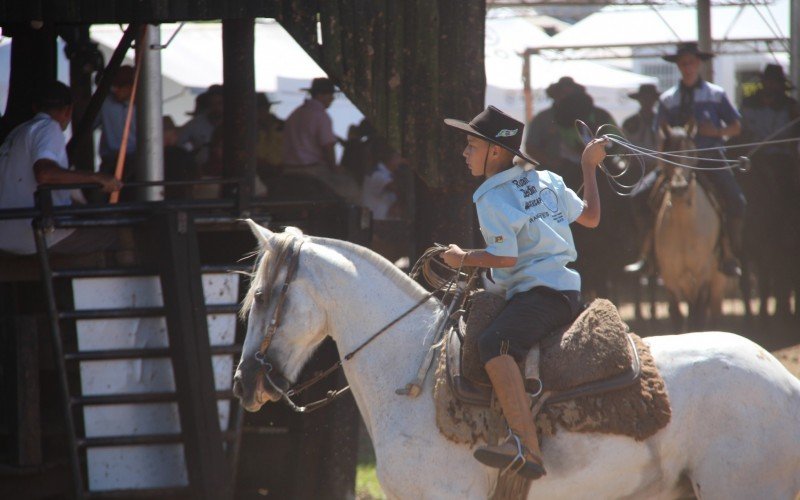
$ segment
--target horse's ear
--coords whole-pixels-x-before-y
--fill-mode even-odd
[[[258,224],[249,218],[244,220],[248,225],[250,227],[251,231],[258,241],[260,246],[264,247],[268,246],[272,237],[274,233],[265,227]]]
[[[284,230],[284,232],[292,235],[298,238],[303,238],[304,235],[301,229],[298,228],[293,226],[286,226]]]

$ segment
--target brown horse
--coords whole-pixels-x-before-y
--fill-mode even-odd
[[[663,195],[658,209],[654,233],[654,248],[658,267],[665,287],[672,298],[670,313],[676,321],[681,322],[681,317],[677,304],[681,301],[687,301],[689,308],[689,326],[693,329],[701,329],[720,316],[725,277],[719,269],[721,224],[720,216],[707,192],[699,183],[695,170],[663,164],[662,169],[663,180],[660,184]],[[682,128],[672,128],[665,136],[663,150],[691,150],[695,146],[688,131]],[[691,166],[696,160],[687,162]]]

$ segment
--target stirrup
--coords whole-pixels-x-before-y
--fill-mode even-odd
[[[521,476],[531,480],[539,478],[546,474],[543,466],[537,462],[529,460],[525,457],[525,452],[528,452],[533,457],[533,453],[524,446],[518,436],[508,427],[509,436],[508,440],[512,439],[516,446],[517,454],[506,467],[501,470],[500,475],[504,475],[510,472],[514,474],[519,474],[527,464],[531,464],[536,470],[534,471],[528,476],[524,474],[520,474]]]
[[[513,438],[517,449],[517,454],[512,460],[501,472],[502,476],[510,471],[515,474],[524,466],[527,461],[524,455],[524,448],[519,437],[512,432],[509,427],[509,439]]]

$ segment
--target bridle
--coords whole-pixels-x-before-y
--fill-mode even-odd
[[[324,398],[302,406],[296,404],[292,398],[326,378],[337,370],[342,367],[344,361],[350,360],[367,345],[433,297],[436,290],[428,293],[410,308],[391,321],[350,352],[328,368],[306,381],[292,386],[290,381],[277,370],[273,366],[267,359],[267,352],[277,332],[283,318],[283,308],[290,285],[296,276],[299,265],[300,250],[304,242],[301,238],[293,238],[288,249],[285,258],[288,262],[286,275],[268,327],[255,358],[264,369],[265,380],[272,389],[279,394],[292,410],[299,413],[309,413],[326,406],[349,391],[349,385],[340,389],[328,391]]]

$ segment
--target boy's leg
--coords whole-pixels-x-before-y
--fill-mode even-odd
[[[529,349],[537,342],[554,330],[572,320],[578,309],[578,295],[569,298],[559,292],[542,287],[515,295],[501,313],[480,336],[479,343],[480,354],[509,427],[509,439],[500,445],[479,447],[475,452],[476,459],[489,466],[499,468],[509,467],[528,479],[535,479],[545,474],[536,429],[530,407],[530,400],[525,390],[524,381],[517,363],[525,358]]]

